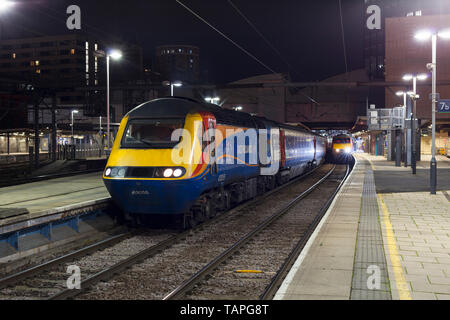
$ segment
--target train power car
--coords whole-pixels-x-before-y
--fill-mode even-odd
[[[318,166],[324,161],[326,152],[326,139],[300,128],[277,123],[266,119],[185,98],[162,98],[145,103],[132,110],[123,118],[103,175],[104,182],[113,200],[127,216],[139,222],[157,219],[163,215],[174,217],[186,227],[191,227],[215,216],[217,212],[227,210],[233,206],[262,194]]]
[[[354,149],[354,145],[352,137],[348,135],[340,135],[333,137],[332,146],[332,155],[333,161],[338,162],[347,162],[351,157],[352,152],[353,154]]]

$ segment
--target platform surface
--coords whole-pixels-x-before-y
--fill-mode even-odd
[[[276,300],[383,300],[396,299],[442,300],[450,299],[450,159],[440,156],[438,160],[439,175],[437,196],[429,193],[429,158],[417,164],[418,174],[413,176],[410,168],[398,167],[384,158],[363,154],[355,154],[357,162],[353,172],[316,230],[276,295]]]
[[[65,207],[95,200],[109,197],[109,194],[102,181],[102,172],[78,175],[36,182],[15,186],[0,188],[0,226],[11,223],[20,218],[20,214],[27,216],[27,218],[34,218],[43,216],[48,212],[56,208]]]

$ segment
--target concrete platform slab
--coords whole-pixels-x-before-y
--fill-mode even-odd
[[[343,300],[352,299],[361,300],[410,299],[423,300],[450,299],[450,160],[439,158],[438,195],[432,196],[429,192],[429,165],[426,161],[418,164],[418,175],[413,176],[410,168],[398,167],[381,157],[376,157],[365,154],[355,154],[358,162],[349,178],[308,243],[278,292],[275,299],[298,300]]]

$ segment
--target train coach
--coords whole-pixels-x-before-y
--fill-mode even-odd
[[[174,217],[186,229],[213,217],[220,211],[225,211],[242,202],[263,194],[319,165],[324,161],[326,152],[326,139],[301,128],[282,124],[241,112],[223,109],[216,105],[204,103],[185,98],[162,98],[145,103],[132,110],[123,118],[103,175],[104,182],[113,200],[122,210],[126,216],[139,223],[153,221],[164,216]]]

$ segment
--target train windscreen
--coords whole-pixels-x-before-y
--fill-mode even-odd
[[[347,144],[351,143],[351,139],[349,138],[337,138],[333,140],[333,143],[338,144]]]
[[[141,119],[137,120],[130,120],[125,131],[121,146],[123,148],[147,148],[151,147],[158,148],[171,148],[178,144],[178,141],[172,141],[172,135],[175,130],[184,128],[184,119]]]

